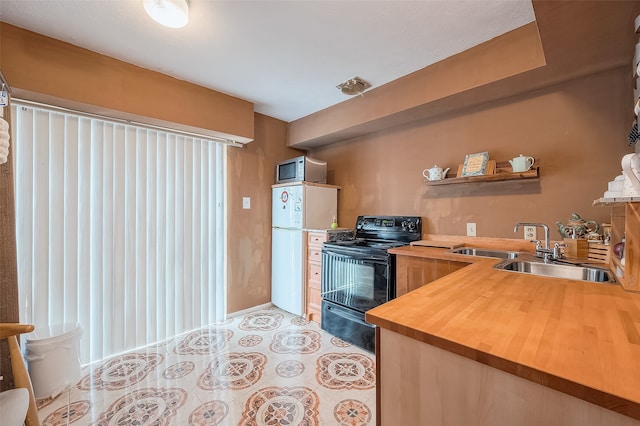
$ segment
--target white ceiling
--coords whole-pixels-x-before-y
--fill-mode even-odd
[[[145,14],[141,0],[0,0],[0,20],[128,62],[253,102],[256,111],[286,121],[292,121],[348,99],[334,86],[357,75],[372,83],[374,88],[535,20],[531,0],[426,0],[412,1],[386,0],[356,0],[232,1],[190,0],[190,23],[180,30],[161,27]]]

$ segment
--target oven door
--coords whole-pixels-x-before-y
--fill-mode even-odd
[[[333,303],[350,308],[363,313],[394,298],[395,294],[394,282],[392,274],[392,256],[384,252],[359,249],[331,248],[324,245],[322,251],[322,261],[321,290],[322,298]]]
[[[375,326],[365,321],[363,313],[323,300],[322,303],[322,319],[321,328],[331,334],[338,337],[343,340],[371,352],[375,353]]]

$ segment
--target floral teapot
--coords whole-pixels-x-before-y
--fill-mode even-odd
[[[451,168],[447,168],[444,170],[436,165],[435,164],[433,168],[423,170],[423,176],[430,181],[432,181],[441,180],[445,178],[446,174],[450,169]]]
[[[560,222],[556,222],[561,235],[566,238],[586,238],[589,233],[597,233],[599,229],[599,225],[595,221],[582,219],[577,213],[573,213],[570,218],[567,225],[565,225]]]

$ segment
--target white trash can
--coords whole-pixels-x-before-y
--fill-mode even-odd
[[[28,371],[32,382],[35,399],[54,397],[78,382],[81,377],[81,371],[79,353],[79,342],[82,332],[80,325],[76,323],[55,324],[48,327],[39,327],[33,332],[26,335],[26,358],[28,366]]]

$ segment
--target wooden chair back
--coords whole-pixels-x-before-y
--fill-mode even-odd
[[[11,323],[0,323],[0,338],[6,338],[8,342],[9,352],[14,382],[16,388],[26,388],[29,393],[29,406],[25,423],[26,426],[40,426],[40,424],[32,384],[19,346],[17,337],[21,334],[28,333],[34,330],[34,325]]]

